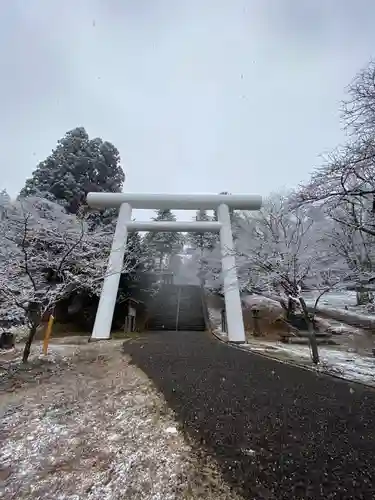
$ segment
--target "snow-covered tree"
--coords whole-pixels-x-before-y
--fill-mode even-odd
[[[258,290],[278,293],[285,298],[288,305],[288,310],[292,311],[302,287],[319,288],[326,287],[338,283],[340,279],[335,270],[335,256],[330,253],[324,228],[315,222],[308,210],[301,208],[291,211],[289,199],[282,197],[274,197],[266,201],[260,212],[250,214],[242,221],[242,230],[238,232],[238,238],[236,244],[239,274],[242,281],[249,290]]]
[[[350,83],[346,89],[346,97],[342,104],[342,116],[346,130],[353,135],[364,138],[375,137],[375,88],[374,84],[375,78],[375,61],[371,60],[365,67],[361,69]]]
[[[347,274],[346,281],[357,288],[357,304],[362,305],[373,301],[373,294],[368,290],[368,284],[375,279],[375,236],[366,231],[359,229],[372,217],[371,206],[365,196],[345,202],[343,200],[334,208],[328,212],[333,222],[331,234],[331,245],[338,259],[345,261]]]
[[[286,318],[292,324],[296,321],[300,322],[299,316],[303,316],[308,329],[313,362],[318,363],[319,357],[314,327],[314,315],[309,312],[302,294],[303,287],[316,288],[319,292],[319,298],[325,293],[340,283],[340,276],[336,269],[335,256],[330,252],[330,248],[326,237],[325,226],[314,219],[313,214],[309,209],[301,208],[291,210],[290,202],[288,198],[280,196],[274,197],[266,201],[260,212],[251,214],[243,220],[242,230],[238,231],[236,246],[238,269],[243,282],[247,283],[248,290],[262,292],[276,292],[280,302],[286,312]]]
[[[347,144],[327,157],[325,163],[314,172],[310,180],[300,187],[294,196],[296,205],[311,203],[321,206],[335,207],[343,203],[355,203],[363,198],[371,209],[371,216],[357,228],[374,235],[375,233],[375,136],[367,139],[357,139]]]
[[[375,161],[375,141],[370,151],[360,150],[354,151],[352,144],[346,147],[343,153],[331,157],[331,162],[314,173],[310,181],[303,186],[295,196],[297,206],[314,207],[331,220],[330,229],[331,242],[332,248],[337,257],[346,263],[346,270],[348,277],[359,290],[357,297],[359,303],[367,302],[372,297],[365,289],[366,283],[375,278],[375,245]],[[374,141],[367,140],[367,145]]]
[[[34,196],[42,196],[62,204],[69,213],[76,213],[89,191],[97,191],[120,192],[124,181],[124,173],[120,164],[120,156],[118,150],[110,143],[99,138],[90,139],[84,127],[78,127],[67,132],[63,138],[59,140],[57,146],[47,158],[38,165],[31,178],[27,180],[21,192],[21,197]]]
[[[150,232],[145,235],[145,242],[158,259],[158,264],[160,269],[168,267],[169,259],[172,254],[177,254],[183,249],[184,237],[180,232]],[[151,220],[158,221],[176,221],[176,218],[170,209],[161,209],[157,211],[156,216]]]
[[[78,290],[85,290],[97,296],[100,292],[103,277],[112,270],[107,270],[107,261],[112,239],[112,232],[89,232],[85,220],[67,213],[62,206],[45,199],[29,197],[8,204],[6,217],[0,222],[0,319],[4,326],[13,321],[26,322],[30,328],[24,352],[23,359],[27,361],[32,341],[44,315],[53,309],[56,303]],[[130,274],[139,260],[128,251],[123,271]]]
[[[359,304],[371,301],[373,297],[368,290],[368,282],[375,280],[375,257],[374,253],[375,243],[375,96],[374,84],[375,63],[372,61],[358,73],[347,89],[347,96],[343,103],[342,112],[343,123],[348,133],[348,142],[327,156],[323,165],[314,172],[310,180],[300,187],[294,197],[296,206],[307,205],[318,207],[331,219],[331,246],[338,259],[345,263],[348,278],[357,289],[357,299]]]
[[[342,110],[343,124],[349,136],[347,143],[328,155],[323,165],[315,170],[310,180],[299,188],[296,193],[295,200],[297,204],[306,203],[317,203],[332,206],[361,203],[362,198],[369,208],[368,217],[364,220],[350,219],[351,226],[362,232],[375,236],[375,91],[374,86],[375,62],[371,61],[364,69],[359,72],[347,88],[347,96],[343,103]]]

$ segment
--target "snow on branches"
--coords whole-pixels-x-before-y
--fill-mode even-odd
[[[356,199],[363,197],[370,197],[372,201],[375,191],[374,175],[375,167],[375,142],[373,138],[355,140],[328,155],[324,165],[317,169],[313,174],[311,178],[306,184],[302,185],[296,194],[296,203],[317,202],[325,201],[334,204],[340,203],[341,200]]]
[[[292,210],[287,197],[274,197],[266,201],[260,212],[247,215],[239,222],[238,238],[236,244],[236,249],[240,279],[243,283],[247,281],[247,288],[251,290],[276,291],[287,297],[299,297],[301,287],[326,287],[338,282],[340,278],[336,274],[332,255],[329,252],[329,244],[325,241],[326,236],[322,226],[316,222],[309,211],[302,208]]]
[[[52,310],[57,302],[77,290],[83,289],[93,294],[99,294],[104,275],[112,271],[107,269],[107,262],[113,235],[110,227],[90,233],[84,217],[68,214],[62,206],[45,199],[34,197],[29,197],[12,202],[8,200],[1,201],[2,213],[7,213],[0,221],[0,319],[5,327],[14,322],[26,322],[32,327],[37,327],[45,313]],[[135,256],[128,251],[124,260],[124,272],[130,273],[138,263],[139,255]]]

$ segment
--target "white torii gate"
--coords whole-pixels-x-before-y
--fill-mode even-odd
[[[87,202],[90,207],[97,208],[119,208],[119,213],[108,263],[107,271],[104,280],[92,335],[92,340],[109,339],[111,328],[127,240],[128,231],[148,231],[219,232],[222,260],[223,283],[228,334],[228,340],[232,342],[243,343],[245,339],[241,302],[237,276],[229,209],[252,210],[260,210],[262,202],[261,197],[256,195],[172,194],[101,193],[100,193],[92,192],[87,194]],[[165,221],[135,222],[131,221],[132,208],[137,209],[177,209],[181,210],[202,209],[217,209],[218,222],[179,222]]]

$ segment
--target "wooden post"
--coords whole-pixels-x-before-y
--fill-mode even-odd
[[[44,337],[43,346],[43,354],[46,355],[47,355],[48,350],[48,346],[54,320],[54,316],[51,314],[49,317],[48,323],[46,329]]]
[[[262,334],[260,329],[259,320],[259,312],[261,312],[257,309],[252,309],[253,325],[253,331],[254,337],[260,337]]]

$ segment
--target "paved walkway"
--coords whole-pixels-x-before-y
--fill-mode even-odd
[[[228,346],[201,332],[153,332],[124,344],[124,351],[132,356],[134,362],[147,373],[161,391],[188,433],[217,458],[227,482],[241,489],[246,499],[315,499],[375,499],[375,391],[324,375],[320,375]]]

